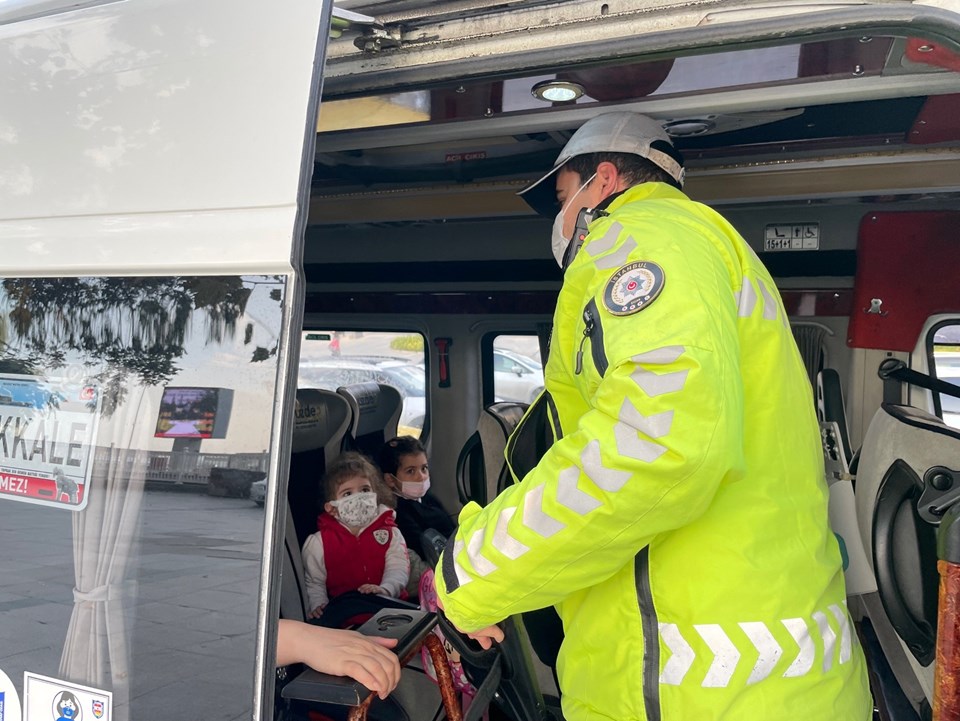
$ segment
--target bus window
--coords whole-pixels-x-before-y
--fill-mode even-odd
[[[939,379],[960,387],[960,322],[952,321],[935,327],[928,338],[930,353],[930,363],[931,375]],[[960,399],[943,394],[934,394],[934,411],[943,419],[946,424],[960,429]]]
[[[544,388],[544,380],[538,341],[536,335],[517,335],[501,334],[495,336],[493,340],[492,357],[493,393],[495,401],[508,401],[532,403]]]
[[[398,434],[421,437],[429,408],[426,396],[426,360],[424,336],[416,332],[374,332],[339,329],[335,330],[312,330],[303,332],[298,381],[298,387],[334,390],[342,386],[366,382],[373,382],[391,385],[399,390],[403,399],[403,405],[398,425]]]
[[[251,718],[256,664],[255,645],[265,512],[249,499],[251,485],[266,476],[277,375],[278,338],[286,283],[278,276],[222,276],[214,277],[113,277],[4,279],[0,285],[0,525],[4,541],[0,668],[30,700],[29,718],[48,718],[50,706],[33,706],[68,687],[83,709],[83,717],[165,721],[172,718]]]

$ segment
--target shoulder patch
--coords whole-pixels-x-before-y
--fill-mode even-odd
[[[631,315],[642,310],[652,303],[660,294],[665,284],[664,272],[658,264],[648,261],[636,261],[623,266],[616,271],[606,285],[603,296],[603,304],[610,313],[617,316]]]

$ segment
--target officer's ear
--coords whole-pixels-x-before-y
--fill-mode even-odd
[[[596,177],[594,181],[597,185],[597,190],[600,194],[601,200],[621,190],[620,185],[623,177],[614,162],[604,161],[598,164],[596,171]]]

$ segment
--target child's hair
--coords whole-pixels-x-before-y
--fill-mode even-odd
[[[388,492],[380,472],[369,458],[357,452],[347,452],[340,455],[327,472],[324,478],[324,487],[325,497],[327,501],[335,500],[339,487],[345,482],[351,478],[359,476],[368,480],[380,503],[384,503],[389,506],[392,504],[392,494]]]
[[[426,454],[426,450],[420,440],[412,436],[407,435],[393,438],[385,443],[379,453],[379,463],[382,473],[395,475],[399,467],[400,460],[404,455]]]

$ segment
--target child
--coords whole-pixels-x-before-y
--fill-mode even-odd
[[[318,531],[307,538],[302,553],[307,591],[310,605],[309,619],[319,619],[330,600],[350,592],[401,597],[409,578],[409,563],[403,538],[394,521],[395,511],[378,502],[378,491],[382,485],[380,474],[370,460],[357,453],[345,453],[333,464],[324,481],[326,502],[317,522]]]
[[[446,537],[454,531],[453,521],[440,503],[429,491],[430,485],[429,471],[425,447],[413,436],[401,436],[392,439],[383,446],[379,455],[380,468],[388,485],[397,496],[397,524],[409,549],[417,554],[421,560],[425,558],[421,538],[422,531],[434,528]]]

